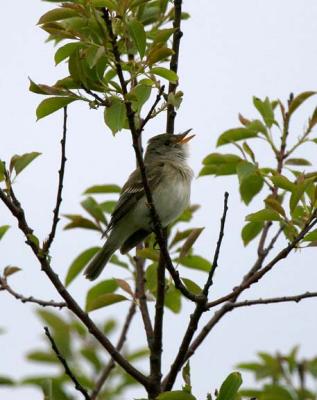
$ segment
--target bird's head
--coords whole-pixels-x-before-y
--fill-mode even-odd
[[[188,155],[188,148],[187,143],[196,135],[187,135],[191,132],[191,128],[183,133],[175,135],[165,133],[153,137],[149,140],[145,155],[145,162],[149,162],[156,161],[159,157],[159,159],[184,160]]]

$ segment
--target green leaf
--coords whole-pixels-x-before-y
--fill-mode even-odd
[[[303,241],[316,241],[317,239],[317,229],[307,234],[303,239]]]
[[[62,20],[78,16],[78,14],[74,9],[66,8],[59,8],[48,11],[43,15],[42,15],[37,24],[40,25],[46,23]]]
[[[77,98],[67,97],[52,97],[44,100],[39,104],[36,110],[37,121],[38,120],[45,117],[66,106],[76,100],[78,100]]]
[[[284,208],[282,206],[280,201],[272,195],[270,195],[264,200],[265,204],[268,208],[271,208],[276,211],[280,214],[285,217],[286,215]]]
[[[295,97],[294,98],[291,103],[289,109],[289,116],[291,116],[298,107],[306,100],[317,93],[317,92],[313,91],[308,91],[300,94]]]
[[[173,33],[174,33],[175,29],[171,28],[167,29],[158,30],[156,31],[153,43],[155,44],[160,43],[166,43],[166,42]]]
[[[107,222],[100,206],[96,201],[95,199],[89,196],[84,200],[81,202],[81,206],[97,221],[102,223],[107,224]]]
[[[259,98],[253,97],[253,103],[261,115],[265,123],[269,128],[273,125],[274,121],[274,113],[272,105],[267,96],[264,101],[260,100]]]
[[[243,228],[241,234],[244,245],[245,246],[247,246],[262,230],[264,225],[263,222],[248,222]]]
[[[149,248],[144,248],[140,249],[137,249],[137,256],[143,258],[143,259],[147,259],[155,261],[158,261],[159,259],[159,253],[157,250]]]
[[[96,185],[92,186],[85,190],[86,191],[82,194],[90,194],[109,193],[120,193],[121,191],[121,190],[120,186],[113,184],[109,184],[107,185]]]
[[[277,212],[274,210],[265,208],[257,212],[247,215],[246,218],[247,221],[255,222],[274,221],[281,221],[281,217],[278,212]]]
[[[275,176],[271,176],[270,179],[273,183],[273,184],[279,188],[283,189],[287,191],[292,191],[295,189],[296,185],[289,180],[289,179],[284,176],[280,175],[273,175]]]
[[[104,213],[112,214],[114,210],[117,203],[116,201],[107,201],[100,203],[100,207]]]
[[[20,268],[16,266],[9,266],[5,267],[3,274],[4,277],[6,278],[22,270],[20,269],[22,268]]]
[[[176,289],[174,285],[170,284],[167,291],[166,290],[164,302],[165,306],[175,313],[179,313],[181,309],[181,296],[180,291]]]
[[[285,164],[289,165],[306,166],[310,166],[312,165],[311,162],[305,159],[301,158],[290,158],[286,160]]]
[[[176,391],[172,391],[161,393],[157,398],[157,400],[196,400],[196,397],[195,397],[191,394],[185,391],[182,391],[178,390]]]
[[[154,74],[164,78],[173,83],[175,83],[178,81],[178,77],[176,73],[173,71],[163,67],[154,67],[156,68],[152,68],[150,72]]]
[[[263,186],[264,182],[263,177],[259,173],[255,165],[246,161],[241,161],[237,166],[237,172],[239,180],[240,188],[239,186],[241,197],[244,203],[248,205],[253,198],[260,192]]]
[[[225,175],[231,175],[236,174],[236,168],[238,163],[243,160],[239,156],[231,154],[212,153],[205,157],[203,161],[204,167],[200,172],[199,176],[210,175],[220,176]]]
[[[217,400],[235,400],[239,389],[242,383],[242,381],[241,374],[238,372],[234,372],[229,375],[228,376],[222,384],[220,388],[219,393],[217,397]]]
[[[187,289],[191,292],[196,295],[201,294],[202,290],[195,282],[187,278],[181,277],[182,280]]]
[[[4,376],[0,376],[0,386],[11,386],[15,385],[15,384],[14,380],[8,377]]]
[[[114,134],[123,129],[125,125],[126,117],[126,109],[124,103],[118,98],[112,98],[112,103],[110,107],[106,107],[105,110],[104,115],[104,119],[106,124],[111,130],[113,134]]]
[[[10,228],[10,226],[8,225],[4,225],[0,227],[0,240],[2,239],[5,234]]]
[[[91,347],[85,347],[80,350],[81,355],[92,365],[96,373],[97,372],[98,373],[102,367],[102,364],[97,354],[97,352],[95,348]]]
[[[20,156],[21,155],[15,155],[12,159],[11,158],[10,169],[14,168],[16,175],[17,175],[29,165],[34,159],[38,157],[38,156],[42,154],[38,152],[33,152],[29,153],[26,153]]]
[[[78,49],[79,48],[83,47],[83,44],[80,42],[71,42],[73,43],[68,43],[57,50],[54,57],[55,63],[57,65],[64,60],[74,53],[74,51]]]
[[[175,52],[171,49],[166,47],[160,47],[158,48],[154,48],[149,54],[147,59],[147,63],[151,66],[159,62],[160,61],[164,60],[171,56]],[[162,76],[167,79],[172,80],[167,77],[158,73],[157,74],[157,75]],[[175,76],[176,75],[175,80],[179,80],[174,71]],[[151,72],[155,74],[152,70]],[[159,68],[161,67],[156,67]],[[157,68],[152,68],[155,69]]]
[[[64,230],[68,230],[76,228],[79,228],[88,229],[100,231],[99,227],[93,222],[90,220],[81,216],[82,215],[72,214],[63,215],[65,216],[65,217],[71,221],[71,222],[64,226]]]
[[[96,310],[100,308],[106,307],[113,304],[123,301],[128,300],[125,296],[119,294],[113,293],[106,293],[104,294],[99,296],[91,300],[86,306],[86,311],[89,312]]]
[[[65,285],[67,286],[81,273],[84,268],[93,257],[100,249],[100,247],[93,247],[86,250],[77,256],[70,266],[67,273],[65,280]]]
[[[127,263],[120,260],[117,255],[113,254],[115,255],[112,255],[109,261],[109,262],[113,264],[129,270],[129,265]]]
[[[184,266],[189,268],[207,272],[211,271],[212,265],[209,261],[204,258],[200,256],[194,255],[189,255],[185,257],[177,260],[180,264]]]
[[[143,25],[139,21],[135,19],[131,19],[127,24],[128,30],[137,48],[141,58],[142,59],[145,53],[146,45],[146,34]]]
[[[238,127],[240,128],[236,128],[230,129],[222,133],[219,137],[217,143],[217,147],[227,144],[230,144],[231,142],[235,142],[259,136],[258,135],[258,131],[245,127]]]
[[[200,235],[204,229],[204,227],[202,228],[196,228],[191,230],[191,232],[184,243],[180,251],[179,258],[182,258],[186,256],[189,252]]]
[[[134,87],[132,91],[130,93],[134,95],[136,99],[133,103],[134,107],[135,107],[136,111],[140,112],[141,109],[144,104],[149,98],[151,94],[151,86],[146,85],[142,84],[138,84],[138,85]]]
[[[290,392],[289,392],[287,388],[277,385],[266,385],[266,386],[263,392],[263,397],[261,394],[261,398],[264,400],[277,400],[275,399],[282,400],[292,400],[294,399]]]
[[[40,309],[36,311],[38,312],[37,313],[40,317],[50,328],[54,329],[54,331],[61,332],[61,333],[66,332],[70,329],[69,328],[66,322],[59,316],[55,313],[54,312]]]
[[[5,164],[4,162],[0,160],[0,182],[4,180],[5,178]]]
[[[291,214],[294,211],[300,200],[301,200],[304,198],[305,192],[308,187],[308,186],[312,184],[312,179],[306,179],[308,180],[304,180],[302,183],[296,184],[296,185],[292,192],[290,199],[289,206],[290,206]]]
[[[114,0],[91,0],[92,5],[95,7],[104,7],[108,8],[113,11],[115,11],[117,8],[117,6]]]
[[[93,306],[95,305],[95,301],[100,297],[105,295],[106,294],[112,294],[118,289],[118,285],[115,279],[108,279],[110,280],[105,280],[101,282],[94,286],[88,291],[86,299],[86,310],[88,311],[94,310]],[[99,304],[98,301],[97,304]]]
[[[59,361],[57,357],[54,353],[50,353],[42,351],[32,351],[34,352],[29,352],[26,356],[28,360],[36,362],[44,363],[48,363],[53,364],[59,363]]]

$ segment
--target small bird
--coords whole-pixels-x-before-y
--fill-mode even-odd
[[[188,136],[191,129],[181,134],[173,135],[165,133],[152,137],[149,141],[144,157],[144,161],[149,187],[152,194],[154,205],[160,219],[162,227],[166,227],[180,215],[189,204],[191,181],[193,177],[193,172],[186,162],[188,155],[187,144],[195,135]],[[132,172],[123,187],[105,234],[110,234],[102,248],[91,261],[84,272],[87,279],[93,280],[98,277],[114,252],[118,249],[125,254],[142,241],[154,230],[139,168]]]

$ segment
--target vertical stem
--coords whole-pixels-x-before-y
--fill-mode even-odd
[[[175,30],[173,36],[173,44],[172,48],[174,52],[171,58],[170,65],[170,69],[176,73],[177,73],[178,69],[178,65],[180,42],[181,38],[183,34],[180,28],[181,22],[182,0],[174,0],[174,19],[173,26]],[[173,134],[174,132],[174,126],[176,114],[175,108],[173,105],[169,104],[167,108],[167,119],[166,132]],[[170,83],[169,86],[168,93],[175,93],[178,83]]]
[[[151,365],[151,374],[150,376],[155,388],[155,397],[160,393],[160,387],[162,375],[161,366],[162,347],[163,327],[164,306],[165,294],[165,259],[161,251],[160,255],[158,267],[157,272],[157,290],[155,310],[154,331],[153,345],[151,351],[150,361]],[[166,229],[164,229],[164,239],[166,244]]]

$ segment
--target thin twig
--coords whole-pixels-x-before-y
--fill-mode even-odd
[[[99,95],[89,89],[84,86],[82,86],[82,89],[88,94],[94,97],[95,101],[97,101],[98,105],[104,106],[109,108],[110,104],[109,100],[101,98]]]
[[[317,297],[317,292],[307,292],[302,294],[290,296],[286,296],[273,298],[269,298],[249,300],[243,300],[245,301],[237,302],[232,304],[232,308],[237,308],[256,305],[262,305],[280,303],[291,302],[295,302],[297,303],[304,299],[310,298]]]
[[[116,347],[116,351],[120,352],[126,339],[126,336],[131,324],[131,322],[136,311],[136,303],[132,302],[130,307],[124,324],[118,341]],[[111,372],[115,365],[114,359],[111,359],[105,367],[97,381],[94,389],[91,394],[91,400],[95,400],[109,376]]]
[[[44,252],[47,253],[49,250],[55,237],[56,230],[59,219],[59,212],[62,199],[63,183],[65,171],[66,157],[66,147],[67,125],[67,107],[68,106],[64,107],[63,124],[63,133],[61,141],[61,162],[59,172],[59,177],[55,208],[53,212],[53,220],[51,230],[49,234],[48,239],[44,242],[43,247]]]
[[[209,290],[213,283],[213,277],[216,269],[218,265],[218,260],[222,243],[223,238],[226,219],[228,208],[228,203],[229,193],[225,191],[224,198],[224,205],[223,214],[221,218],[221,221],[219,234],[218,239],[214,256],[211,270],[209,272],[208,278],[205,285],[203,291],[203,293],[207,298]]]
[[[81,385],[76,377],[69,367],[67,362],[60,352],[52,336],[51,335],[48,327],[44,327],[45,333],[49,340],[51,344],[53,350],[59,360],[63,366],[65,370],[66,375],[71,379],[74,384],[76,390],[82,393],[83,397],[87,400],[91,400],[91,399],[88,393],[85,388]]]
[[[203,313],[205,312],[208,299],[208,293],[212,283],[214,271],[218,264],[218,260],[224,234],[224,230],[228,207],[228,193],[225,191],[224,200],[223,213],[221,219],[219,234],[217,243],[213,259],[212,268],[208,276],[206,283],[202,292],[205,300],[204,303],[197,303],[193,314],[191,314],[189,323],[175,359],[168,374],[164,379],[163,384],[163,390],[167,391],[171,390],[175,382],[175,380],[183,364],[191,342],[195,333],[197,330],[199,321]]]
[[[165,259],[166,266],[173,279],[176,288],[187,298],[195,302],[203,302],[202,296],[196,295],[187,290],[174,267],[164,240],[161,223],[153,202],[153,198],[149,186],[142,154],[138,143],[139,135],[135,123],[134,112],[130,101],[126,99],[127,92],[127,86],[125,81],[121,64],[121,60],[116,37],[113,31],[108,9],[103,9],[103,16],[108,32],[115,60],[116,70],[120,83],[125,102],[127,117],[132,137],[134,149],[140,171],[145,194],[149,208],[154,231],[159,245]]]
[[[142,132],[145,126],[152,117],[153,119],[153,112],[154,112],[156,107],[160,101],[165,89],[164,84],[159,90],[159,91],[153,104],[148,113],[141,123],[141,125],[138,131],[139,131],[139,135]]]
[[[69,310],[71,310],[83,323],[100,344],[104,347],[113,359],[127,372],[146,388],[149,386],[149,379],[145,376],[130,363],[118,352],[110,341],[92,320],[86,312],[85,313],[76,301],[67,290],[56,273],[52,270],[49,260],[46,256],[41,248],[32,240],[28,237],[34,232],[27,223],[25,218],[25,214],[18,201],[16,205],[8,197],[1,188],[0,191],[0,198],[18,221],[19,228],[24,234],[27,239],[26,243],[30,246],[34,254],[38,260],[41,266],[41,268],[48,277],[58,292],[65,301]]]
[[[27,297],[23,295],[18,293],[11,288],[4,277],[0,276],[0,290],[4,290],[23,303],[35,303],[41,306],[45,307],[49,306],[50,307],[62,308],[67,306],[65,302],[56,302],[52,300],[51,301],[47,301],[40,299],[35,298],[32,296]]]

